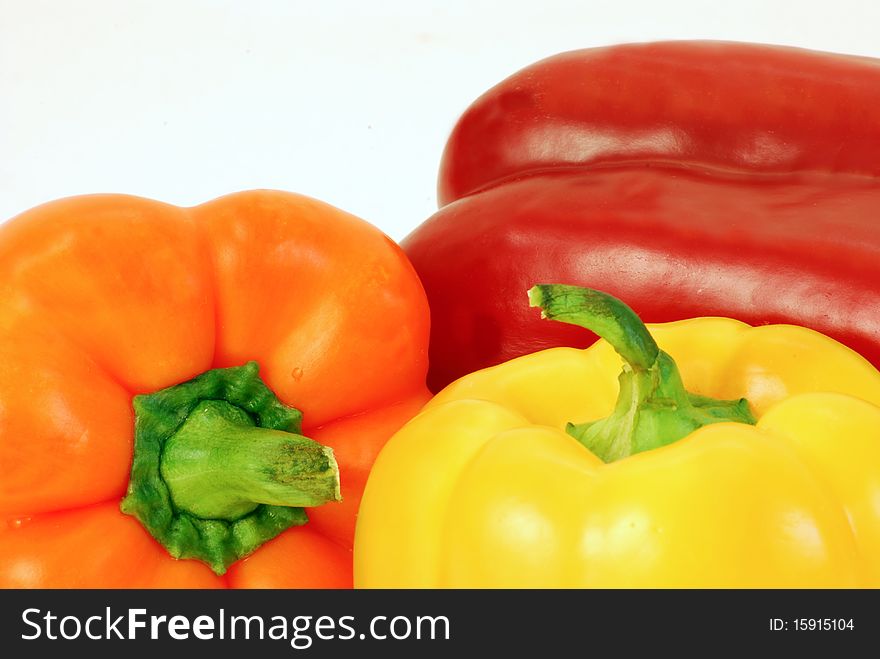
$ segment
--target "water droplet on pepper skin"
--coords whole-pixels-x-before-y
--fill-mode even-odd
[[[31,521],[31,517],[23,517],[12,519],[7,521],[7,527],[12,530],[19,529],[21,528]]]

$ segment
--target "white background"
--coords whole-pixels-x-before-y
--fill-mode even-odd
[[[622,42],[677,38],[711,38],[775,43],[880,57],[880,3],[870,0],[739,0],[708,2],[681,0],[388,1],[297,0],[0,0],[0,221],[40,203],[63,196],[95,192],[126,192],[188,206],[237,190],[260,187],[285,189],[315,196],[373,222],[398,240],[434,211],[436,172],[444,141],[458,116],[481,92],[523,66],[559,51]]]

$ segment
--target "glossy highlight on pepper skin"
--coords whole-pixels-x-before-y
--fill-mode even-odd
[[[0,477],[0,585],[7,587],[346,587],[351,585],[351,546],[356,512],[366,475],[383,442],[428,399],[423,385],[429,316],[422,289],[405,256],[385,235],[361,220],[308,197],[271,190],[237,193],[188,209],[119,194],[79,197],[48,203],[9,221],[0,230]],[[308,509],[309,523],[282,533],[219,578],[198,561],[174,561],[135,520],[118,511],[129,477],[133,432],[132,395],[152,392],[188,380],[210,368],[238,366],[252,360],[260,364],[260,374],[282,401],[303,411],[303,432],[334,451],[341,475],[343,503]]]
[[[605,464],[564,430],[569,422],[580,423],[606,417],[614,408],[622,359],[602,340],[585,350],[558,348],[538,352],[465,376],[442,391],[386,444],[374,467],[362,503],[355,543],[355,587],[877,587],[880,583],[880,520],[874,503],[880,480],[880,373],[856,353],[814,331],[792,326],[751,327],[730,318],[699,318],[648,327],[661,349],[673,357],[689,392],[717,399],[748,398],[758,424],[722,422],[704,426],[679,441]]]
[[[484,94],[461,117],[447,143],[439,175],[440,210],[401,242],[424,283],[434,316],[428,384],[435,392],[462,375],[533,351],[558,346],[587,347],[596,337],[580,329],[541,322],[519,304],[519,295],[536,281],[556,281],[604,290],[628,302],[647,323],[714,315],[734,317],[754,325],[788,323],[810,327],[846,344],[880,367],[880,203],[880,171],[874,151],[880,140],[880,62],[870,59],[751,44],[696,42],[660,42],[566,52],[523,69]]]

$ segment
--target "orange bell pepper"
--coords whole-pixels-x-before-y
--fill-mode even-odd
[[[375,227],[316,200],[281,192],[257,191],[234,194],[189,209],[122,195],[85,196],[56,201],[31,210],[0,227],[0,515],[0,587],[349,587],[355,515],[369,468],[382,445],[429,397],[424,386],[429,322],[424,290],[402,251]],[[296,452],[286,475],[274,460],[289,447],[302,445],[320,464],[320,487],[314,484],[310,464]],[[194,418],[209,407],[239,424],[228,434],[214,426],[199,435]],[[207,480],[191,462],[220,449],[197,442],[225,441],[234,453],[217,459]],[[248,377],[250,384],[204,385],[209,379]],[[257,408],[264,403],[280,414],[274,423]],[[202,532],[214,545],[192,548]],[[257,403],[237,401],[249,391],[257,393]],[[159,411],[160,422],[134,412]],[[161,456],[144,452],[165,441]],[[170,467],[164,455],[184,456]],[[156,429],[172,418],[165,436]],[[220,500],[233,491],[239,500]]]

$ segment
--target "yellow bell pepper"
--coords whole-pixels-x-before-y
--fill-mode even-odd
[[[779,325],[752,327],[728,318],[699,318],[646,328],[624,303],[593,290],[546,284],[529,291],[533,306],[541,306],[545,317],[588,327],[605,339],[584,350],[556,347],[465,376],[442,391],[384,447],[371,473],[359,513],[355,544],[355,586],[373,587],[880,587],[880,374],[861,356],[831,339],[802,327]]]

